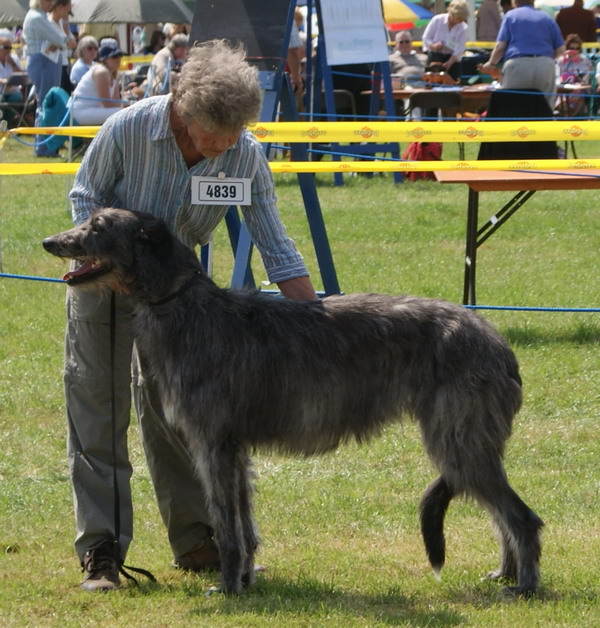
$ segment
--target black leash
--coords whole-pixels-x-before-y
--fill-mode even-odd
[[[121,559],[120,536],[120,495],[117,472],[116,422],[116,394],[115,375],[116,353],[116,297],[114,291],[111,293],[110,310],[110,349],[111,371],[111,412],[112,434],[113,474],[114,498],[114,525],[115,529],[114,550],[114,554],[119,571],[125,578],[138,584],[137,579],[133,576],[124,570],[129,570],[145,576],[153,582],[157,580],[150,571],[143,569],[125,565]]]

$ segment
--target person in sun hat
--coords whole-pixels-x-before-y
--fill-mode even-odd
[[[79,125],[102,125],[108,117],[115,113],[126,104],[122,99],[119,77],[119,70],[121,59],[125,54],[120,48],[118,42],[110,37],[101,41],[98,53],[98,62],[94,63],[88,72],[83,75],[72,95],[73,116]]]

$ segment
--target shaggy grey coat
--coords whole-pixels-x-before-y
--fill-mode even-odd
[[[207,492],[220,557],[224,591],[237,593],[254,578],[254,554],[259,541],[252,514],[252,490],[248,451],[264,448],[305,455],[327,452],[352,438],[362,442],[378,434],[386,424],[411,415],[418,423],[427,453],[441,475],[428,488],[421,503],[421,526],[426,549],[434,570],[439,571],[444,563],[443,519],[450,500],[457,495],[471,496],[489,511],[501,541],[501,566],[489,576],[517,581],[513,591],[528,596],[538,588],[541,520],[528,508],[509,485],[502,461],[513,418],[521,403],[521,383],[516,358],[504,339],[481,317],[457,305],[433,299],[365,294],[329,297],[318,303],[264,297],[254,292],[219,289],[203,271],[194,253],[174,238],[163,223],[150,215],[108,208],[95,213],[85,224],[43,241],[46,249],[55,255],[80,261],[79,268],[64,276],[70,285],[128,292],[136,300],[135,339],[161,391],[166,416],[183,432]]]

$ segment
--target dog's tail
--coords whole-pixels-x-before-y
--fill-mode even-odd
[[[451,487],[442,476],[441,476],[430,484],[424,494],[420,504],[420,514],[421,530],[427,554],[435,576],[439,579],[441,570],[445,561],[444,517],[449,504],[455,493]]]

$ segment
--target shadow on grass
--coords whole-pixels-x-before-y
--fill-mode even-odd
[[[168,592],[195,600],[199,603],[188,613],[197,619],[213,617],[217,604],[219,616],[228,616],[276,618],[283,623],[287,620],[306,620],[308,626],[335,619],[341,621],[348,617],[370,625],[374,623],[394,625],[405,624],[413,626],[456,626],[464,623],[464,616],[450,608],[452,602],[441,595],[435,599],[425,593],[407,596],[399,588],[391,586],[385,593],[369,595],[350,590],[300,575],[295,582],[272,576],[267,580],[261,580],[241,596],[225,596],[219,593],[206,597],[206,580],[188,581],[180,586],[171,583],[165,586],[146,584],[134,588],[133,595],[150,595]],[[479,598],[480,603],[485,606],[498,602],[496,595],[491,599],[489,592],[483,592]],[[473,597],[478,597],[477,592],[472,592]]]
[[[600,343],[600,325],[589,322],[582,322],[572,328],[559,330],[545,327],[532,327],[528,328],[518,327],[503,327],[502,332],[512,345],[530,346],[558,344],[587,344]]]

